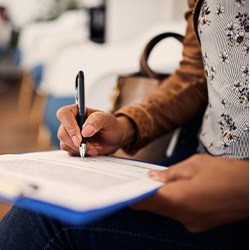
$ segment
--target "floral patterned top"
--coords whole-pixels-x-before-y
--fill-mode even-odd
[[[198,30],[200,38],[203,59],[208,86],[209,103],[204,116],[200,138],[203,144],[210,153],[217,155],[243,159],[248,158],[249,150],[249,131],[248,127],[249,115],[249,64],[249,5],[248,0],[204,0],[200,13],[198,25]]]

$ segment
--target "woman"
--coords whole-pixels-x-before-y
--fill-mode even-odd
[[[88,109],[88,117],[80,132],[76,121],[77,109],[75,105],[64,107],[58,111],[58,117],[62,124],[58,133],[62,149],[73,155],[77,155],[82,135],[87,138],[87,155],[96,155],[112,153],[121,147],[131,154],[153,139],[171,130],[189,120],[205,107],[206,109],[200,134],[200,144],[195,155],[174,165],[166,171],[150,171],[149,176],[166,183],[155,195],[132,206],[132,210],[126,209],[116,214],[85,227],[74,227],[50,220],[15,207],[5,219],[0,228],[0,249],[17,249],[17,243],[29,249],[161,249],[248,249],[248,108],[248,1],[242,0],[198,1],[188,0],[190,10],[185,14],[188,23],[184,44],[183,58],[177,71],[160,86],[144,103],[123,108],[115,114]],[[25,228],[20,231],[21,225]]]

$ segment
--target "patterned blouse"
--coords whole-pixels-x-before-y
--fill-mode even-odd
[[[199,19],[198,30],[201,42],[203,60],[208,84],[209,103],[203,120],[203,124],[200,136],[201,141],[211,154],[225,156],[236,158],[248,158],[249,148],[249,131],[248,127],[249,115],[249,67],[248,63],[249,55],[249,7],[248,0],[204,0],[200,13]]]

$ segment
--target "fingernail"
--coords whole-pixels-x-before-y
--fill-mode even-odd
[[[158,176],[159,172],[159,171],[156,170],[152,170],[148,172],[149,177],[155,179],[159,178],[159,174]]]
[[[80,147],[79,146],[81,142],[81,141],[78,137],[74,135],[73,137],[72,135],[72,140],[76,147]]]
[[[89,123],[85,125],[82,130],[82,136],[85,137],[90,137],[94,135],[95,131],[94,127],[90,124]]]

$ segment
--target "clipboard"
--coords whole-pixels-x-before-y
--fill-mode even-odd
[[[36,193],[39,193],[40,186],[33,181],[28,182],[24,181],[17,177],[3,176],[4,171],[1,171],[1,162],[4,157],[0,156],[0,199],[4,202],[11,203],[21,207],[60,221],[75,225],[84,225],[109,215],[126,207],[137,201],[145,198],[155,193],[162,184],[152,180],[153,185],[143,191],[138,192],[137,194],[129,195],[124,199],[122,198],[117,200],[117,202],[113,202],[98,206],[84,209],[76,209],[69,206],[65,206],[59,203],[46,201],[46,199],[36,198]],[[51,155],[57,158],[63,154],[57,151],[53,152],[35,153],[33,158],[33,154],[28,154],[28,158],[26,154],[16,157],[20,161],[30,159],[34,160],[38,156],[38,161],[45,159],[45,163],[49,165],[49,161],[46,158],[46,156],[51,157]],[[139,166],[147,168],[161,168],[152,164],[142,163],[140,162]],[[116,163],[126,164],[127,160],[121,159],[116,159]],[[69,158],[69,162],[76,162],[76,159]],[[129,160],[129,163],[138,164],[138,162]],[[145,179],[145,183],[151,183],[151,180]],[[109,156],[103,160],[112,160]],[[11,154],[7,159],[11,159]],[[103,158],[98,161],[102,162]]]
[[[103,218],[116,212],[122,209],[127,207],[135,202],[143,199],[148,197],[156,192],[154,189],[153,191],[136,198],[119,203],[109,206],[97,209],[82,211],[76,211],[44,202],[36,200],[25,198],[19,198],[15,200],[14,204],[17,206],[28,209],[32,211],[51,218],[59,220],[63,222],[78,226],[81,225],[85,225],[91,222],[91,223],[99,219]],[[2,201],[7,200],[2,197],[0,199],[2,198]],[[7,201],[10,202],[10,200]]]

